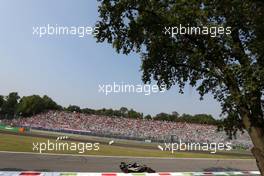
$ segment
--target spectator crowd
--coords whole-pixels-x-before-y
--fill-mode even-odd
[[[237,133],[237,137],[231,141],[230,140],[224,131],[217,131],[217,127],[213,125],[198,124],[182,122],[175,122],[141,119],[136,119],[117,117],[110,117],[98,115],[91,115],[82,113],[78,113],[62,111],[47,111],[49,112],[42,113],[26,118],[18,118],[10,120],[3,120],[3,123],[14,126],[20,126],[32,128],[41,128],[49,130],[55,129],[58,130],[77,130],[89,132],[93,134],[109,135],[117,137],[121,137],[134,138],[157,141],[166,141],[171,140],[171,136],[174,136],[178,140],[180,139],[184,142],[197,142],[204,143],[202,142],[213,143],[226,142],[230,141],[233,146],[239,146],[247,149],[252,146],[249,136],[245,133]]]

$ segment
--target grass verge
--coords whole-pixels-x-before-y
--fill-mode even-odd
[[[249,159],[252,157],[248,157],[233,155],[235,156],[229,155],[214,154],[204,153],[182,152],[176,152],[173,154],[168,151],[161,151],[157,149],[143,149],[131,147],[124,147],[112,145],[99,144],[100,148],[98,151],[86,151],[83,153],[79,153],[76,151],[49,151],[45,151],[45,153],[71,154],[94,155],[117,156],[121,156],[144,157],[157,157],[180,158],[206,158],[239,159]],[[0,151],[4,151],[27,152],[33,152],[38,153],[38,151],[33,151],[33,143],[47,142],[48,140],[55,143],[56,141],[53,139],[49,139],[40,137],[24,136],[12,134],[6,134],[0,132]],[[69,144],[73,142],[79,144],[75,141],[71,141],[70,139],[68,140],[59,141]]]

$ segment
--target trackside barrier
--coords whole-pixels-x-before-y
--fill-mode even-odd
[[[14,172],[4,171],[0,171],[0,176],[216,176],[259,176],[261,172],[257,171],[243,171],[223,172],[170,172],[152,173],[127,173],[129,174],[121,173],[106,173],[78,172],[38,172],[32,171]]]
[[[26,131],[26,128],[22,127],[10,127],[12,126],[0,124],[0,130],[8,131],[13,132],[18,132],[22,133]]]

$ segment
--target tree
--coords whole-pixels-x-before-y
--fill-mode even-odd
[[[4,96],[0,95],[0,114],[2,114],[2,107],[5,102]],[[0,118],[1,118],[1,117],[0,116]]]
[[[44,104],[44,108],[47,110],[60,110],[63,108],[60,106],[54,101],[49,97],[46,95],[44,95],[42,99]]]
[[[2,109],[2,113],[6,115],[4,116],[7,118],[13,118],[15,115],[16,110],[18,103],[18,102],[20,98],[17,92],[13,92],[9,93],[9,95],[5,97],[5,101],[3,102]]]
[[[114,114],[114,110],[112,109],[106,109],[104,113],[105,116],[113,116]]]
[[[98,42],[102,42],[106,41],[112,44],[117,51],[126,54],[133,52],[137,52],[141,54],[142,58],[142,67],[143,74],[142,78],[145,83],[149,83],[154,79],[160,87],[163,83],[168,89],[174,85],[178,85],[182,94],[186,83],[196,87],[202,98],[204,94],[211,93],[221,104],[223,113],[227,118],[231,117],[226,114],[233,114],[232,134],[239,130],[246,130],[249,134],[254,145],[252,152],[257,160],[257,164],[263,176],[264,174],[264,121],[262,105],[264,90],[264,34],[264,2],[259,0],[246,0],[242,1],[232,0],[183,0],[179,1],[169,0],[158,1],[124,0],[101,0],[101,4],[99,7],[100,16],[97,25],[99,32],[96,36]],[[205,26],[209,27],[214,26],[231,27],[231,35],[222,35],[218,34],[215,38],[208,35],[182,35],[178,33],[172,36],[165,33],[165,28],[176,26],[180,24],[183,26],[189,26],[198,27]]]
[[[128,112],[128,108],[124,107],[121,107],[120,110],[121,116],[126,117],[127,117]]]
[[[81,112],[81,110],[79,106],[73,105],[69,105],[66,109],[67,111],[72,112]]]
[[[173,111],[172,113],[172,117],[173,115],[176,119],[177,118],[180,116],[178,112],[177,111]]]
[[[211,116],[213,115],[203,114],[197,114],[192,117],[192,121],[197,122],[195,123],[208,124],[216,124],[216,120]]]
[[[154,117],[155,120],[168,121],[172,121],[169,114],[162,112],[158,114]]]
[[[117,117],[121,117],[122,116],[120,110],[113,110],[112,116]]]
[[[29,116],[34,115],[41,112],[45,111],[45,103],[43,99],[38,95],[33,95],[31,96],[26,96],[22,97],[17,107],[17,110],[16,110],[19,115],[25,116]]]
[[[89,114],[95,114],[95,112],[96,110],[88,108],[85,108],[81,110],[82,113]]]
[[[49,97],[46,95],[45,94],[42,98],[38,95],[32,95],[30,96],[26,96],[22,97],[17,107],[16,112],[20,115],[24,116],[28,116],[35,115],[35,114],[43,112],[47,110],[60,110],[63,108],[60,106]]]
[[[196,115],[185,114],[185,113],[180,116],[179,115],[175,110],[172,114],[163,113],[163,112],[156,115],[157,116],[152,117],[156,120],[168,121],[181,122],[195,123],[204,124],[219,125],[219,129],[223,128],[219,122],[218,120],[214,119],[212,115],[206,114],[194,114]]]
[[[148,114],[149,115],[147,115],[143,118],[147,120],[152,120],[152,116]]]
[[[127,117],[130,118],[134,119],[141,118],[142,118],[142,114],[132,109],[130,109],[127,114]]]

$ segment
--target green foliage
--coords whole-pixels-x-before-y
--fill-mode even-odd
[[[98,42],[102,42],[106,41],[112,44],[116,51],[128,54],[132,52],[139,52],[142,60],[143,82],[148,83],[155,79],[160,87],[163,83],[169,88],[174,85],[178,85],[182,94],[186,83],[196,87],[202,98],[206,93],[210,93],[222,104],[223,115],[229,114],[236,114],[236,121],[232,120],[232,115],[226,117],[231,119],[229,125],[227,132],[232,135],[234,131],[241,130],[245,127],[248,131],[252,127],[263,128],[264,124],[263,110],[261,104],[264,95],[264,34],[264,30],[263,26],[264,22],[264,2],[256,0],[247,0],[243,1],[231,0],[184,0],[176,1],[172,0],[154,1],[128,0],[100,0],[101,4],[99,7],[99,21],[96,23],[99,28],[99,33],[96,37]],[[219,35],[215,38],[208,35],[182,35],[178,34],[173,37],[164,33],[165,27],[180,25],[187,26],[221,26],[225,28],[231,27],[231,35]],[[211,121],[209,117],[206,121]]]
[[[124,107],[121,107],[120,110],[121,116],[126,117],[127,117],[128,113],[128,108]]]
[[[179,119],[179,121],[189,122],[193,123],[206,124],[211,124],[215,125],[219,123],[219,121],[215,119],[210,115],[206,114],[197,114],[192,116],[192,115],[183,114]]]
[[[59,105],[46,95],[45,94],[42,98],[38,95],[33,95],[31,96],[26,96],[22,97],[16,109],[16,113],[25,117],[28,116],[34,115],[45,111],[48,110],[60,110],[61,108]]]
[[[96,110],[88,108],[84,108],[83,110],[82,108],[82,113],[89,114],[95,114],[96,112]]]
[[[0,114],[4,113],[2,111],[2,107],[5,102],[4,96],[0,95]]]
[[[152,116],[148,114],[149,115],[147,115],[143,118],[147,120],[152,120]]]
[[[17,92],[10,92],[12,93],[8,93],[10,94],[4,98],[6,99],[1,103],[3,103],[1,109],[2,114],[6,115],[5,116],[5,118],[13,118],[15,115],[16,109],[18,105],[18,102],[20,98]]]
[[[216,125],[218,125],[218,129],[219,131],[224,130],[225,130],[230,139],[234,136],[236,137],[237,130],[234,130],[234,126],[239,128],[242,129],[244,128],[240,118],[239,117],[237,113],[229,113],[228,118],[227,118],[220,120],[220,122]]]
[[[154,118],[154,120],[171,121],[176,121],[177,116],[176,118],[176,116],[165,113],[161,113],[157,114]]]
[[[135,111],[136,110],[130,109],[127,114],[127,117],[130,118],[134,119],[141,118],[144,116],[140,113]]]
[[[28,116],[33,115],[38,113],[43,112],[45,105],[43,99],[38,95],[33,95],[31,96],[26,96],[22,97],[18,105],[17,110],[16,110],[18,114],[24,116]]]
[[[52,100],[52,99],[45,95],[41,98],[39,95],[25,96],[20,99],[20,97],[17,92],[13,92],[8,95],[9,96],[4,96],[0,95],[0,118],[10,118],[8,119],[14,118],[20,116],[30,116],[48,110],[61,110],[62,108],[61,106],[57,105],[57,103]]]
[[[49,110],[62,110],[62,107],[59,105],[49,97],[46,95],[44,95],[42,99],[44,104],[44,109]]]
[[[220,125],[224,125],[219,123],[221,122],[220,121],[215,119],[210,115],[206,114],[198,114],[194,115],[186,114],[182,114],[181,116],[175,111],[171,113],[173,114],[161,113],[160,113],[153,117],[154,120],[170,121],[177,122],[184,122],[191,123],[206,124],[215,125],[219,125],[219,129],[220,129]]]
[[[143,117],[143,113],[138,112],[132,109],[129,110],[127,107],[122,107],[118,110],[102,108],[97,110],[95,109],[86,108],[82,109],[78,106],[74,105],[69,105],[66,109],[59,105],[49,97],[45,94],[42,98],[38,95],[24,96],[20,99],[19,95],[16,93],[11,93],[7,96],[0,95],[0,118],[14,118],[20,116],[27,117],[43,112],[50,110],[64,110],[70,112],[84,113],[86,114],[107,116],[110,117],[129,118],[136,119],[157,120],[179,122],[197,123],[206,124],[219,124],[219,129],[223,129],[223,125],[220,125],[217,120],[216,120],[210,115],[204,114],[200,114],[192,116],[193,115],[184,114],[180,116],[178,112],[174,111],[170,114],[164,113],[160,113],[155,116],[147,115]],[[9,114],[5,113],[9,112]]]
[[[81,108],[79,106],[73,105],[69,105],[66,109],[67,111],[72,112],[81,112]]]
[[[86,108],[82,109],[78,106],[74,105],[70,105],[66,108],[63,108],[45,94],[42,98],[38,95],[25,96],[20,99],[17,93],[11,93],[5,97],[0,95],[0,108],[1,106],[0,112],[1,118],[5,117],[6,118],[14,118],[20,116],[27,117],[43,112],[50,110],[64,110],[70,112],[84,113],[86,114],[107,116],[109,117],[130,118],[135,119],[158,120],[165,121],[182,122],[195,123],[219,125],[219,129],[224,129],[223,125],[221,124],[210,115],[204,114],[193,115],[184,114],[180,116],[178,112],[174,111],[170,114],[164,113],[160,113],[155,116],[147,115],[143,117],[143,113],[138,112],[132,109],[129,109],[125,107],[122,107],[118,110],[109,109],[103,108],[98,110],[94,109]],[[12,109],[8,115],[3,112],[9,112],[4,108],[8,107],[7,104],[9,104],[9,109]]]

